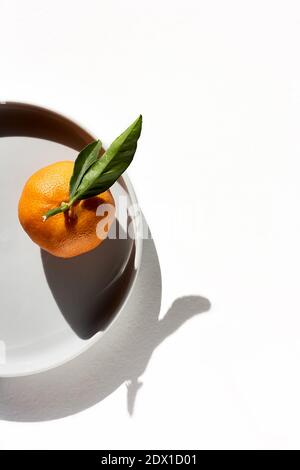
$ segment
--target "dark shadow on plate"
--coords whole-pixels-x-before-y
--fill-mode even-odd
[[[206,298],[198,296],[189,296],[178,298],[160,321],[159,319],[162,289],[160,266],[153,239],[144,240],[144,245],[141,268],[135,285],[127,303],[119,316],[100,340],[82,355],[55,369],[31,376],[16,378],[0,378],[0,419],[15,421],[41,421],[61,418],[81,411],[103,400],[123,384],[127,384],[127,407],[129,414],[133,415],[137,392],[143,383],[139,379],[144,373],[154,351],[165,339],[178,330],[186,321],[210,308],[210,303]],[[198,322],[194,327],[201,327]]]
[[[117,314],[130,287],[134,276],[135,244],[130,238],[125,239],[123,231],[116,220],[112,228],[111,233],[119,234],[118,238],[108,238],[96,249],[86,254],[70,259],[58,258],[41,249],[41,256],[45,274],[50,288],[60,310],[71,327],[78,336],[83,339],[88,339],[98,332],[104,330]]]

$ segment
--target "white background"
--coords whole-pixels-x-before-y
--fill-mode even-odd
[[[143,376],[133,415],[129,415],[126,403],[127,388],[124,382],[105,397],[85,406],[85,392],[60,388],[59,398],[45,375],[44,385],[49,391],[42,404],[38,402],[37,380],[24,384],[36,399],[36,408],[49,407],[55,416],[56,402],[72,401],[72,393],[82,395],[82,411],[56,420],[36,422],[34,405],[22,401],[22,385],[0,379],[0,403],[3,391],[12,393],[0,407],[0,448],[93,448],[97,449],[174,448],[300,448],[300,390],[299,366],[300,360],[300,215],[300,53],[300,6],[298,1],[139,0],[26,1],[0,0],[0,99],[28,101],[51,107],[78,120],[108,143],[142,111],[144,118],[144,128],[137,155],[129,172],[156,245],[162,277],[162,300],[160,316],[164,316],[173,302],[184,296],[200,296],[179,300],[173,312],[184,320],[185,308],[195,311],[193,317],[156,348]],[[147,259],[150,274],[135,294],[143,315],[150,315],[158,294],[155,261]],[[87,364],[85,376],[79,361],[77,374],[87,383],[86,394],[99,378]],[[210,310],[200,315],[196,310],[206,298],[211,304]],[[94,362],[105,360],[94,353]],[[118,355],[127,354],[119,348]],[[151,262],[154,272],[151,282]]]

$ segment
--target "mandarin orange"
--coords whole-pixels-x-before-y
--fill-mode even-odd
[[[105,233],[108,233],[114,217],[114,198],[109,190],[97,196],[76,202],[69,211],[58,214],[44,222],[43,217],[45,213],[64,202],[68,202],[69,196],[69,186],[74,167],[74,162],[64,161],[52,164],[39,170],[30,177],[26,183],[20,198],[18,211],[20,223],[31,239],[43,249],[56,256],[64,258],[70,258],[87,252],[95,248],[102,242],[106,235],[99,237],[97,233],[97,226],[100,221],[105,218]],[[110,212],[109,218],[106,211],[98,211],[103,214],[99,216],[96,213],[99,205],[109,204]]]

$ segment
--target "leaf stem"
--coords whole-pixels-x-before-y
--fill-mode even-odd
[[[44,214],[42,218],[44,222],[49,219],[49,218],[58,214],[61,213],[67,212],[72,206],[76,200],[78,198],[75,196],[72,197],[68,203],[64,202],[61,203],[61,205],[53,209],[52,209],[45,214]]]

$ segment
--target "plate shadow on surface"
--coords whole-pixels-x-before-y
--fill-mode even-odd
[[[136,397],[142,383],[139,379],[145,372],[153,352],[164,340],[179,329],[183,323],[195,316],[210,309],[210,302],[206,298],[198,296],[187,296],[176,299],[164,317],[159,321],[161,304],[162,288],[160,265],[153,240],[148,238],[144,243],[141,268],[132,292],[121,314],[101,339],[88,350],[68,363],[45,372],[25,377],[0,379],[0,419],[24,422],[43,421],[61,418],[81,411],[98,403],[116,390],[124,383],[127,387],[127,407],[129,415],[133,414]]]

